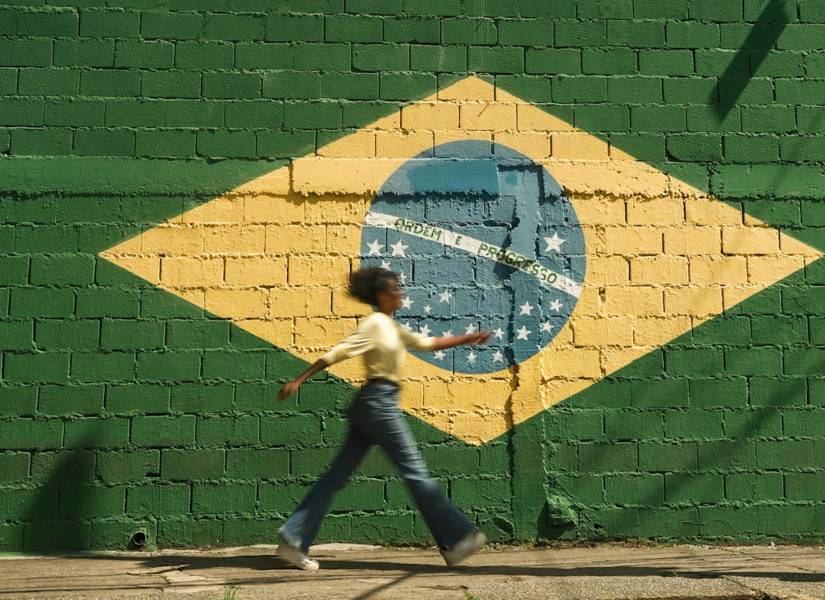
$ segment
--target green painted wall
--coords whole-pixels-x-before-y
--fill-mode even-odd
[[[569,122],[824,251],[825,9],[819,0],[295,0],[26,0],[0,6],[0,550],[123,547],[138,528],[162,546],[271,542],[280,523],[329,461],[345,430],[343,412],[353,389],[329,376],[305,385],[298,400],[275,404],[278,386],[305,366],[300,360],[98,258],[96,253],[424,96],[473,71]],[[493,539],[821,539],[825,533],[825,270],[816,263],[482,447],[470,446],[412,420],[432,472]],[[322,539],[397,543],[424,542],[429,537],[393,469],[375,452],[336,502]]]

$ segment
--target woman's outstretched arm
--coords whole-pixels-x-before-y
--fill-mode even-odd
[[[434,351],[446,349],[468,344],[479,344],[484,343],[490,338],[491,334],[489,331],[482,331],[465,335],[442,337],[438,337],[434,339],[432,346],[430,350]]]

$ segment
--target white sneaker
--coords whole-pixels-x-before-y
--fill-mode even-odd
[[[474,530],[458,542],[452,547],[446,550],[442,550],[441,553],[448,566],[455,566],[476,552],[486,543],[487,539],[484,533],[479,530]]]
[[[302,570],[315,571],[320,568],[318,561],[311,559],[299,549],[286,543],[281,543],[277,549],[277,554],[282,558],[295,567]]]

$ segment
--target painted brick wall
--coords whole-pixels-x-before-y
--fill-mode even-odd
[[[821,539],[825,530],[825,309],[820,251],[824,250],[825,10],[818,0],[67,0],[0,3],[0,550],[124,547],[137,529],[163,547],[271,542],[280,523],[329,462],[346,429],[345,410],[360,373],[351,365],[306,384],[297,399],[276,403],[279,386],[352,328],[365,310],[343,296],[344,275],[358,263],[365,216],[387,177],[416,154],[462,140],[486,142],[492,157],[511,147],[549,171],[576,209],[585,240],[588,271],[579,307],[600,306],[591,314],[574,313],[539,360],[480,377],[429,370],[413,361],[404,403],[430,469],[455,501],[496,540],[649,538],[687,540]],[[322,539],[396,543],[426,542],[429,534],[390,464],[375,451],[336,500]],[[434,272],[446,281],[465,276],[443,265]],[[467,197],[485,198],[470,180]]]

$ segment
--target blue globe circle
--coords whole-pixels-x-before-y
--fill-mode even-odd
[[[474,140],[448,143],[408,160],[387,179],[371,204],[362,233],[360,257],[362,266],[382,266],[398,273],[407,298],[395,316],[401,326],[430,336],[455,335],[486,329],[494,335],[486,345],[464,346],[441,352],[413,353],[433,365],[459,373],[490,373],[524,361],[542,350],[558,333],[576,306],[586,268],[584,237],[574,209],[548,171],[524,155],[498,144]]]

